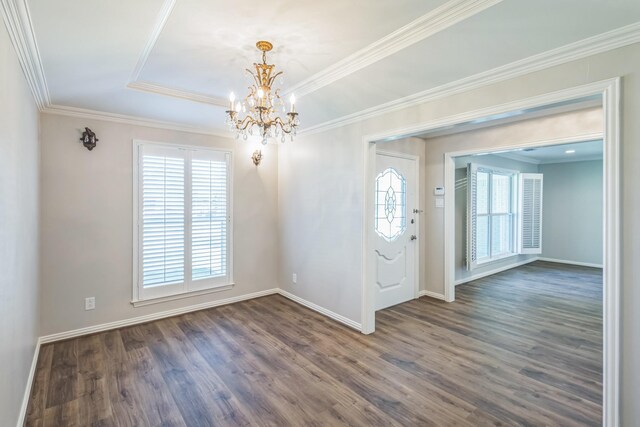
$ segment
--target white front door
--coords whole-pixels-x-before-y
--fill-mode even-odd
[[[417,298],[415,269],[416,271],[417,215],[413,212],[416,207],[417,169],[417,161],[404,155],[378,151],[376,158],[375,201],[374,239],[375,275],[375,306],[378,310]]]

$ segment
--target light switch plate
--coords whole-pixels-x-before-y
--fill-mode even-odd
[[[444,199],[442,198],[436,198],[435,201],[435,207],[438,208],[443,208],[444,206]]]

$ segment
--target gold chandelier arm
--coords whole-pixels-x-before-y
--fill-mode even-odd
[[[271,87],[276,78],[284,72],[281,71],[279,72],[277,72],[272,78],[271,76],[268,83],[269,87]]]
[[[253,78],[256,83],[257,86],[260,86],[259,73],[257,74],[247,68],[248,69],[245,69]],[[258,69],[257,66],[257,64],[253,64],[256,65],[256,70]]]
[[[236,120],[236,129],[242,131],[246,130],[249,126],[255,124],[255,120],[250,116],[246,116],[242,121],[238,120],[237,122]]]
[[[280,117],[276,117],[273,122],[276,124],[280,125],[281,130],[286,134],[290,134],[293,130],[293,125],[292,127],[290,123],[285,123]]]

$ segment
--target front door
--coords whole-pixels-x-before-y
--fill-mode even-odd
[[[416,207],[417,169],[416,161],[404,155],[378,151],[376,158],[375,199],[375,253],[376,276],[375,287],[375,305],[378,310],[416,298],[416,261],[415,257],[417,241],[416,233],[417,229],[416,222],[418,217],[414,211]]]

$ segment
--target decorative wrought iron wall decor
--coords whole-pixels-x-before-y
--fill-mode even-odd
[[[85,147],[90,151],[94,148],[95,148],[99,139],[97,138],[95,133],[87,127],[85,127],[85,131],[82,133],[82,137],[80,139]]]

